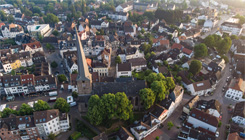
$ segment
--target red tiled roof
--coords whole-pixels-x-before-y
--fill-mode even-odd
[[[28,44],[23,44],[24,49],[26,46],[28,46],[33,49],[38,48],[42,47],[41,46],[41,43],[38,41],[34,41],[36,42],[26,43]]]
[[[34,75],[32,74],[28,74],[30,75],[21,75],[21,83],[23,84],[27,84],[32,83],[30,84],[34,85]]]
[[[160,45],[169,45],[169,40],[160,40]]]
[[[0,28],[4,25],[6,24],[4,23],[0,23]]]
[[[176,48],[180,50],[182,49],[182,45],[180,44],[174,43],[171,48],[171,49],[175,49]]]
[[[86,59],[88,66],[92,67],[92,60],[88,58],[86,58]]]
[[[182,52],[183,50],[183,53],[190,55],[192,52],[193,51],[186,48],[183,48]]]

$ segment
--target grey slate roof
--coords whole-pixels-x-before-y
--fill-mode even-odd
[[[85,56],[81,42],[77,31],[77,29],[75,26],[76,34],[76,38],[77,44],[76,42],[77,47],[77,51],[78,67],[78,74],[77,81],[90,81],[90,74],[88,70],[88,65],[87,65]]]

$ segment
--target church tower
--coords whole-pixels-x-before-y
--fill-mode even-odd
[[[78,71],[78,75],[76,81],[77,79],[78,94],[81,95],[86,95],[91,93],[92,89],[92,77],[89,71],[85,56],[81,42],[80,38],[78,34],[77,28],[75,26],[76,34],[76,39],[77,53],[77,57]]]

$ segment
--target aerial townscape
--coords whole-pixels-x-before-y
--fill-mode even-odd
[[[0,140],[245,140],[245,0],[0,0]]]

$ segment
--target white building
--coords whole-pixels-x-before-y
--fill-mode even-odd
[[[225,22],[221,24],[221,29],[224,33],[228,33],[230,35],[234,35],[239,36],[242,32],[243,29],[241,25],[237,23],[233,23]]]
[[[48,25],[50,24],[39,24],[37,25],[29,25],[28,24],[27,29],[31,36],[36,37],[38,37],[40,35],[44,37],[48,36],[50,34],[51,30],[50,26]]]
[[[133,10],[133,2],[127,2],[119,5],[115,8],[116,12],[127,12]]]
[[[188,123],[192,124],[194,128],[196,128],[200,127],[205,129],[214,133],[216,133],[219,121],[218,118],[213,116],[209,114],[199,110],[195,108],[193,108],[190,113],[190,115],[187,120]]]
[[[235,105],[234,111],[232,117],[232,121],[242,127],[245,128],[245,113],[244,115],[245,109],[245,101],[241,102],[240,102]]]
[[[204,95],[204,96],[212,92],[214,87],[215,87],[215,85],[211,85],[210,81],[209,80],[205,80],[203,81],[191,83],[191,82],[182,81],[183,86],[187,89],[187,91],[191,92],[191,95],[195,96],[196,95],[200,96]]]
[[[34,115],[34,120],[35,124],[38,129],[38,130],[40,137],[47,137],[48,135],[53,133],[53,134],[57,135],[61,132],[64,132],[68,130],[70,126],[69,125],[69,118],[67,114],[64,114],[60,113],[58,109],[51,109],[53,110],[38,111],[33,113]]]
[[[143,118],[143,121],[140,121],[139,123],[132,127],[130,129],[132,133],[135,137],[137,140],[141,140],[143,139],[156,130],[160,124],[160,121],[156,118],[153,116],[149,114],[148,116]]]
[[[232,79],[232,80],[227,91],[226,92],[225,97],[229,99],[231,99],[237,101],[245,101],[245,99],[243,99],[245,88],[245,81],[244,83],[243,79],[239,78],[240,79]]]
[[[134,59],[129,59],[128,62],[131,63],[132,69],[133,72],[135,70],[137,72],[143,71],[142,70],[147,68],[147,61],[143,58],[132,58]]]
[[[17,34],[24,33],[23,29],[20,25],[14,24],[8,24],[10,25],[5,25],[1,27],[2,34],[4,38],[15,38]]]
[[[121,64],[117,64],[116,68],[116,72],[117,78],[120,78],[121,76],[130,77],[132,76],[132,67],[130,63],[123,63]]]

